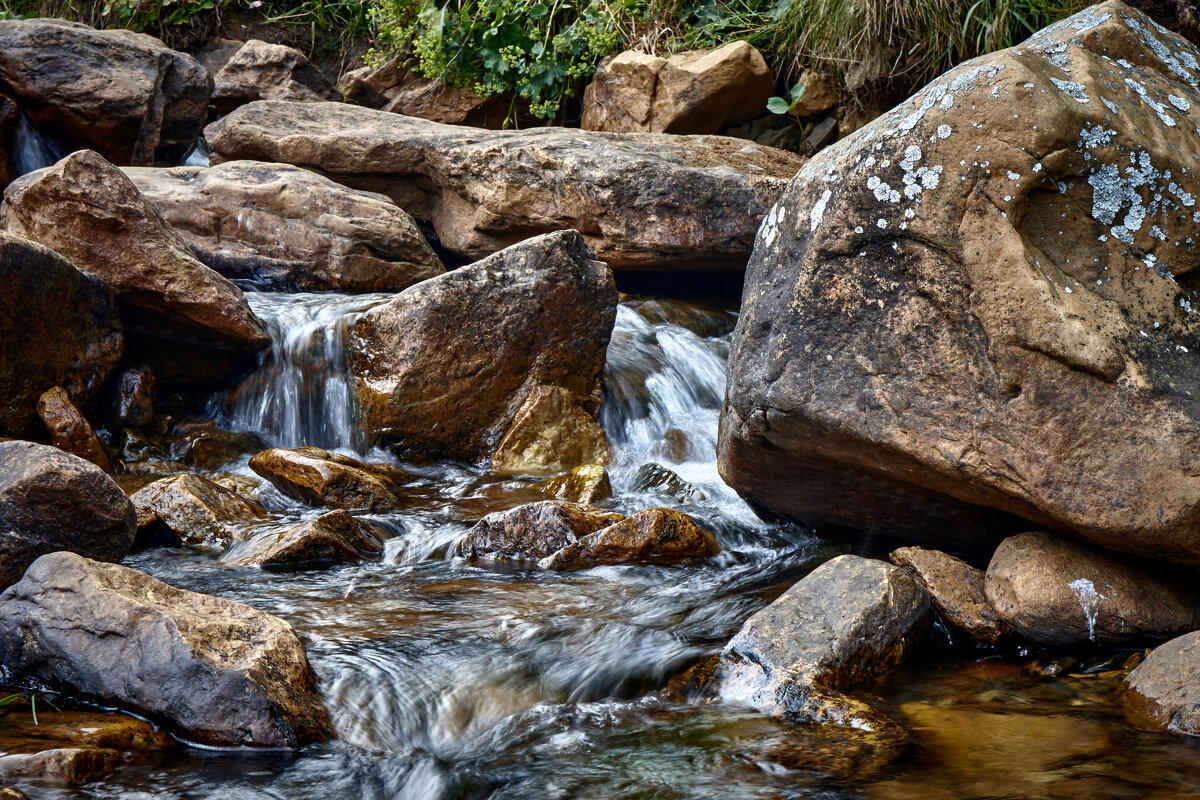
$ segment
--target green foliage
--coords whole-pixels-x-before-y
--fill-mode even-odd
[[[25,698],[29,704],[33,722],[35,726],[39,724],[37,719],[36,704],[37,695],[33,692],[17,692],[4,697],[0,698],[0,708]]]
[[[784,115],[793,114],[803,97],[807,87],[803,84],[797,83],[791,89],[787,98],[779,97],[773,97],[768,100],[766,106],[770,112],[779,115]]]
[[[371,37],[374,32],[372,6],[369,0],[264,0],[261,7],[266,22],[282,22],[309,26],[322,30],[339,32],[345,37]]]

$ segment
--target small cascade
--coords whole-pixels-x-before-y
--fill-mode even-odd
[[[51,139],[40,132],[25,113],[21,111],[16,131],[13,151],[10,155],[12,166],[19,176],[53,165],[65,155]]]

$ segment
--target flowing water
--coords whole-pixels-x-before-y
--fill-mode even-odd
[[[139,758],[112,777],[69,795],[100,798],[446,798],[863,798],[1040,797],[1164,797],[1200,791],[1200,752],[1186,740],[1131,731],[1119,717],[1113,664],[1096,655],[1092,668],[1071,674],[1030,668],[1025,657],[966,659],[944,647],[864,695],[914,728],[914,742],[890,765],[818,731],[789,732],[746,710],[681,702],[660,691],[674,676],[720,648],[745,620],[809,570],[842,549],[822,543],[800,528],[763,524],[719,478],[715,464],[715,438],[734,314],[676,302],[628,298],[621,303],[609,353],[601,421],[614,447],[612,508],[627,512],[659,504],[686,510],[714,532],[724,552],[708,564],[673,567],[605,567],[570,573],[481,568],[448,556],[449,546],[483,514],[540,498],[526,480],[498,479],[468,464],[405,465],[417,475],[402,511],[368,517],[394,534],[381,562],[282,575],[233,566],[229,558],[185,549],[157,549],[133,556],[125,562],[181,587],[234,599],[287,619],[302,636],[338,731],[338,739],[295,754],[191,749]],[[271,328],[275,346],[259,370],[210,408],[224,428],[256,432],[271,446],[316,445],[381,461],[392,456],[364,448],[346,375],[344,343],[354,318],[389,297],[250,293],[250,303]],[[261,484],[257,497],[283,519],[317,515]],[[244,460],[227,469],[251,476]],[[69,796],[50,789],[35,796]]]

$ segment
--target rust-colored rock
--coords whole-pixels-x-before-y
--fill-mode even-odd
[[[269,481],[284,494],[311,505],[324,505],[337,509],[382,509],[398,507],[402,493],[401,485],[412,479],[406,471],[391,465],[361,462],[350,457],[312,447],[301,447],[292,449],[274,448],[259,452],[250,459],[249,465],[252,470]]]
[[[589,504],[613,497],[613,491],[607,470],[599,464],[585,464],[568,472],[537,484],[534,488],[548,498],[583,504]]]
[[[51,132],[70,150],[92,148],[114,163],[145,165],[178,163],[191,151],[205,122],[213,82],[203,67],[189,56],[169,49],[157,38],[124,30],[97,30],[81,24],[56,19],[0,20],[0,91],[13,97],[42,129]]]
[[[170,541],[171,533],[182,543],[194,545],[225,546],[245,535],[248,529],[269,519],[270,515],[262,506],[199,475],[186,473],[157,480],[136,491],[130,498],[137,512],[138,537],[147,542]]]
[[[720,548],[711,534],[699,527],[691,517],[680,511],[664,508],[653,508],[644,510],[600,530],[582,537],[539,561],[539,567],[544,569],[567,570],[582,569],[598,565],[632,563],[659,564],[702,559],[716,555]]]
[[[499,474],[547,475],[587,464],[605,464],[611,459],[611,450],[604,433],[593,417],[581,408],[573,393],[557,386],[537,386],[531,391],[497,446],[491,461],[492,470]]]
[[[31,436],[40,428],[35,404],[44,391],[61,385],[72,402],[80,406],[93,398],[121,358],[124,346],[124,329],[113,294],[98,277],[78,269],[59,254],[23,238],[0,231],[0,337],[0,434]]]
[[[54,445],[60,449],[91,462],[107,473],[112,471],[112,466],[102,444],[88,421],[73,403],[63,387],[55,386],[43,393],[38,402],[38,413],[50,434]]]
[[[305,102],[327,101],[340,99],[330,80],[314,66],[302,52],[288,46],[252,39],[245,42],[221,67],[215,74],[212,102],[219,113],[226,114],[240,105],[258,100],[285,100]]]
[[[585,92],[581,127],[586,130],[616,132],[643,132],[689,134],[714,134],[727,125],[741,124],[765,112],[766,101],[774,94],[774,83],[768,66],[760,52],[745,41],[736,41],[712,50],[683,52],[666,59],[634,51],[626,51],[602,63]]]
[[[106,705],[121,706],[166,723],[172,731],[190,741],[211,745],[297,748],[333,736],[332,724],[321,700],[301,642],[287,622],[233,601],[177,589],[135,570],[60,552],[41,557],[29,569],[21,581],[0,594],[0,662],[19,680],[40,680],[67,686]]]
[[[588,535],[605,528],[625,518],[620,514],[605,512],[583,504],[558,501],[541,501],[485,516],[455,545],[456,555],[488,561],[534,561],[550,555]]]
[[[145,197],[153,204],[202,262],[227,277],[252,281],[268,290],[369,292],[401,289],[444,272],[442,264],[410,216],[384,196],[347,188],[307,170],[292,166],[251,161],[235,161],[211,167],[133,168],[124,170]]]
[[[374,439],[417,454],[474,460],[490,458],[522,405],[536,386],[558,387],[581,399],[589,396],[602,370],[616,311],[617,294],[611,270],[597,260],[577,232],[563,231],[523,242],[482,261],[416,285],[364,314],[354,326],[351,342],[351,367],[364,428]]]
[[[363,561],[377,558],[382,552],[385,535],[376,527],[353,517],[342,509],[324,514],[316,519],[290,526],[279,532],[266,534],[260,544],[263,548],[252,553],[239,554],[238,563],[247,566],[256,566],[275,571],[285,571],[321,568],[350,561]]]
[[[1092,6],[1021,44],[954,68],[908,101],[809,160],[763,224],[747,274],[744,299],[731,350],[718,462],[723,479],[764,513],[803,521],[819,529],[856,528],[959,551],[989,552],[1002,537],[1035,527],[1057,530],[1111,549],[1200,566],[1200,369],[1200,315],[1191,292],[1200,226],[1194,205],[1200,186],[1189,154],[1200,152],[1200,105],[1190,100],[1200,75],[1200,50],[1115,0]]]
[[[1013,632],[999,616],[986,598],[984,573],[959,559],[942,552],[915,547],[905,547],[893,551],[889,556],[890,561],[903,569],[928,593],[947,623],[977,643],[991,646]]]
[[[253,362],[255,353],[269,345],[269,338],[238,288],[196,259],[185,243],[123,173],[92,151],[79,151],[50,167],[22,177],[5,190],[0,222],[5,229],[53,248],[78,267],[99,276],[116,293],[129,336],[127,347],[133,358],[150,363],[161,381],[186,383],[232,377]]]
[[[205,130],[215,162],[245,159],[284,162],[315,170],[347,186],[385,193],[404,209],[430,218],[444,247],[467,259],[480,259],[524,239],[562,229],[578,230],[601,259],[615,269],[743,269],[761,219],[805,160],[800,156],[727,137],[680,137],[657,134],[609,134],[560,128],[495,131],[445,125],[349,105],[266,101],[243,106]]]
[[[58,710],[41,701],[36,701],[37,724],[34,723],[30,705],[23,699],[3,707],[3,725],[0,729],[0,754],[29,754],[66,747],[83,747],[109,749],[124,751],[169,749],[175,746],[167,732],[146,721],[127,714],[87,709]]]

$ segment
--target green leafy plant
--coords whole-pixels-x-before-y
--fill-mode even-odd
[[[766,106],[769,111],[778,115],[788,115],[797,116],[796,110],[804,96],[807,87],[803,84],[797,83],[790,90],[787,98],[775,96],[768,100]]]

